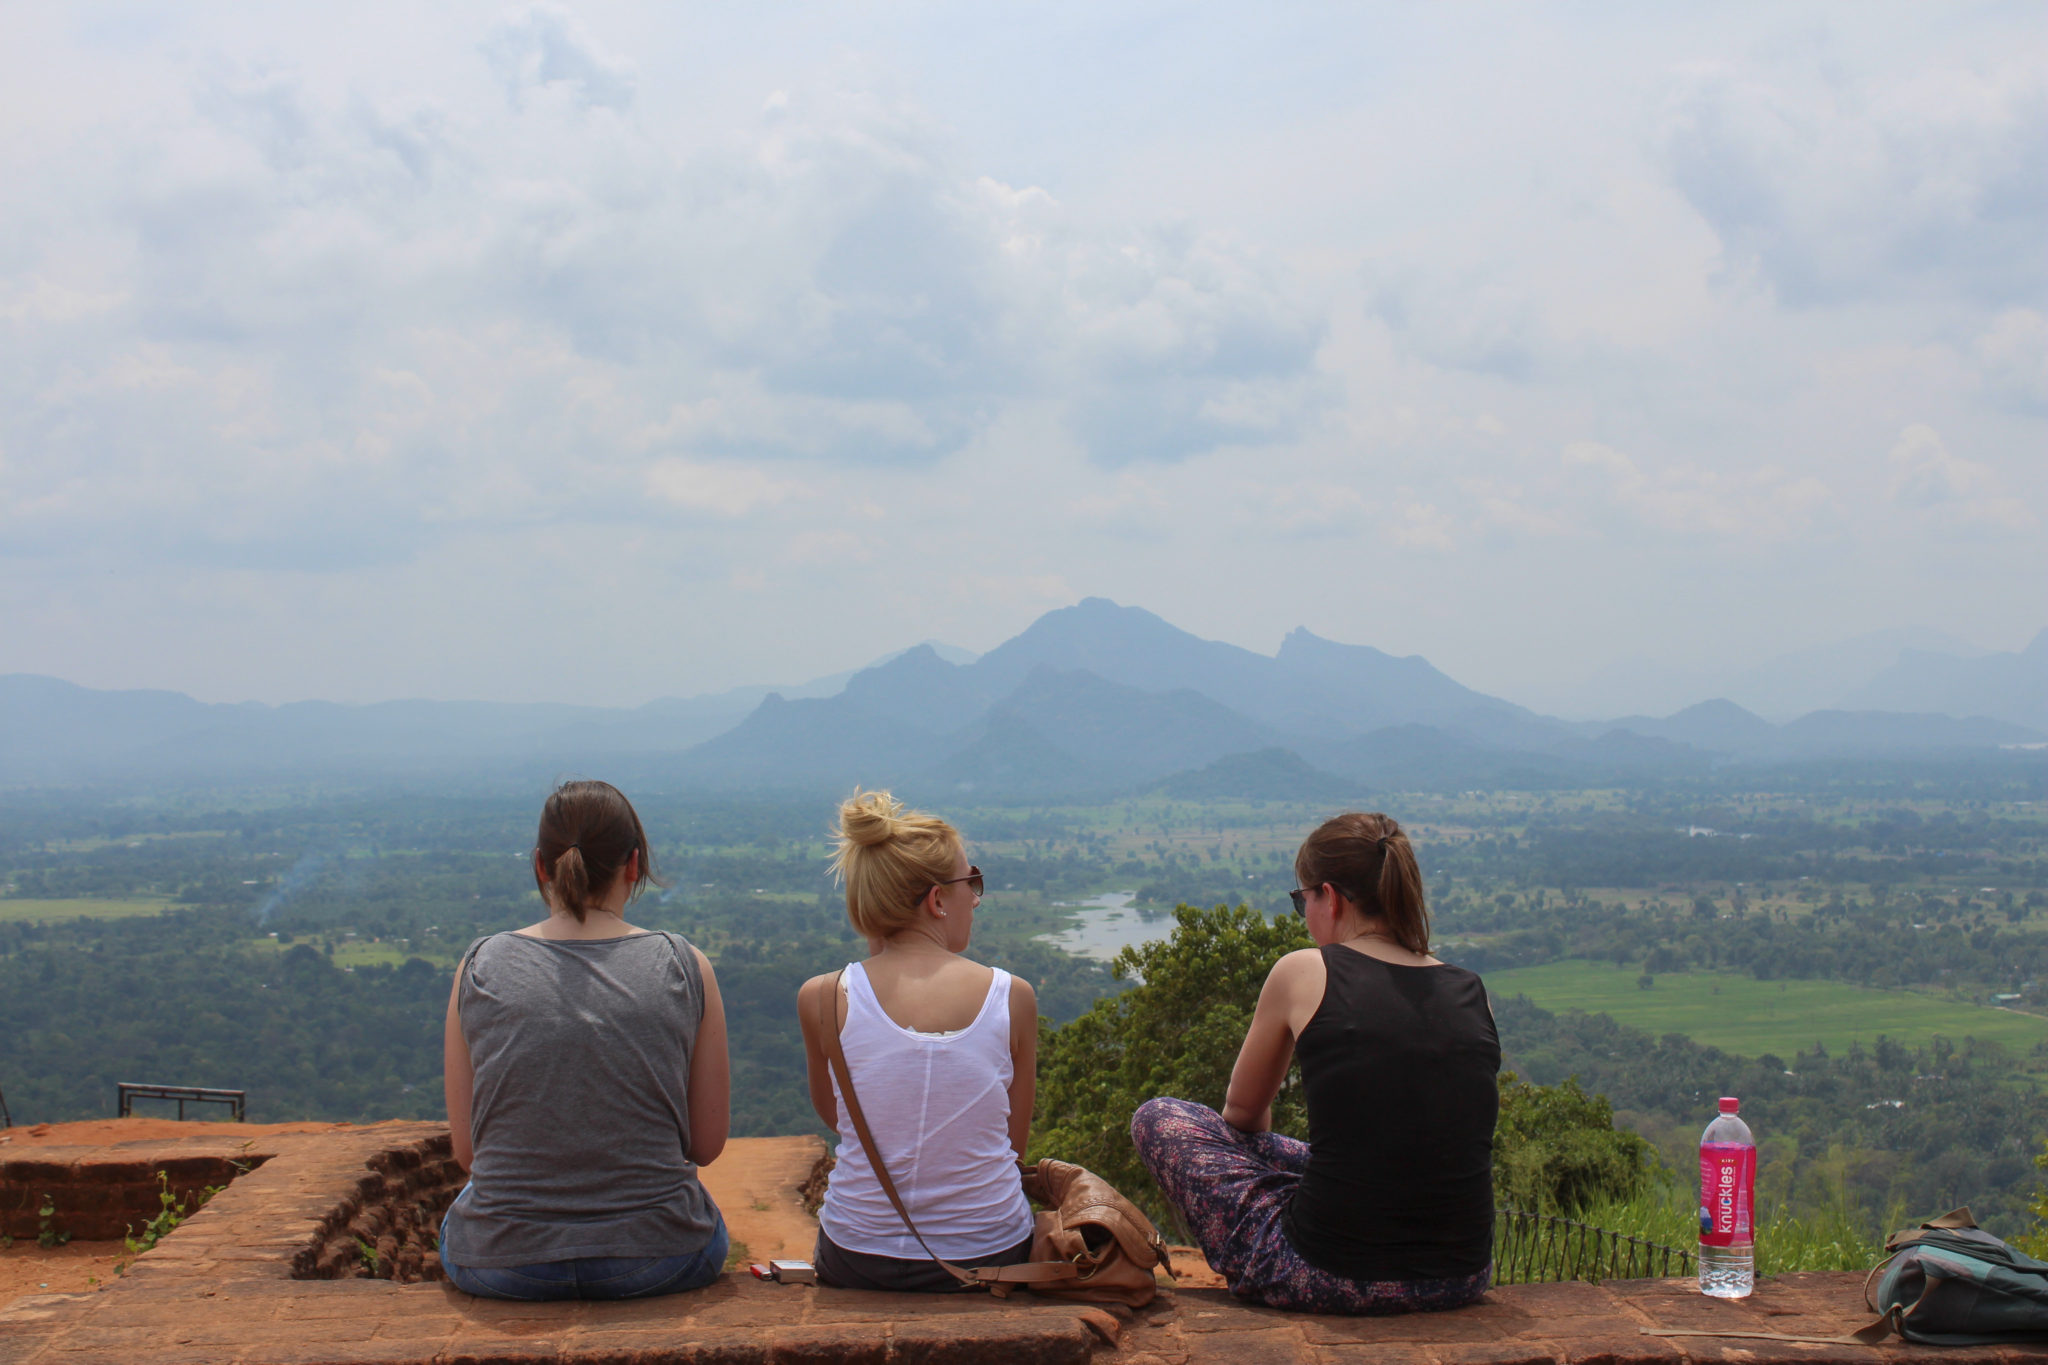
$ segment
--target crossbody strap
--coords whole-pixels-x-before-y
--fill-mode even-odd
[[[819,994],[816,1023],[829,1064],[838,1083],[842,1099],[870,1165],[900,1219],[926,1253],[938,1265],[962,1285],[1042,1283],[1078,1278],[1079,1268],[1068,1262],[1033,1262],[1012,1266],[963,1268],[938,1256],[929,1246],[911,1218],[880,1155],[854,1089],[840,1034],[836,1009],[843,971],[834,973],[826,990]]]

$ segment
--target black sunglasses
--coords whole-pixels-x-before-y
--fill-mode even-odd
[[[1296,888],[1288,892],[1295,914],[1305,917],[1306,897],[1308,892],[1317,888]],[[1334,888],[1336,894],[1354,904],[1360,904],[1360,899],[1340,889]]]
[[[945,880],[934,883],[934,887],[966,882],[977,897],[983,896],[985,888],[984,874],[978,866],[970,865],[970,873],[963,877]]]

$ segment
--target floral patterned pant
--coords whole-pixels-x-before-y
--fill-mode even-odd
[[[1469,1276],[1440,1279],[1361,1281],[1323,1271],[1305,1262],[1286,1239],[1282,1224],[1284,1210],[1306,1171],[1310,1148],[1304,1143],[1275,1133],[1241,1133],[1208,1107],[1179,1099],[1161,1098],[1145,1102],[1132,1118],[1132,1136],[1142,1160],[1193,1233],[1211,1267],[1224,1276],[1234,1296],[1283,1310],[1337,1314],[1388,1314],[1456,1308],[1476,1301],[1489,1288],[1491,1267]]]

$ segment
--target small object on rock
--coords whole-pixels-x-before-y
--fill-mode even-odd
[[[773,1278],[773,1273],[768,1265],[761,1263],[753,1263],[748,1267],[754,1278],[765,1280]]]
[[[1113,1347],[1117,1344],[1122,1325],[1117,1317],[1099,1308],[1083,1309],[1079,1315],[1080,1321],[1107,1345]]]
[[[791,1284],[813,1284],[817,1282],[815,1269],[811,1263],[798,1260],[772,1260],[769,1264],[772,1277],[779,1282]]]

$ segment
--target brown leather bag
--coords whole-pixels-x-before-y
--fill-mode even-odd
[[[819,994],[818,1031],[852,1123],[875,1174],[899,1217],[931,1259],[963,1286],[982,1286],[1003,1298],[1020,1285],[1040,1294],[1087,1302],[1112,1302],[1138,1308],[1152,1301],[1157,1291],[1154,1267],[1173,1273],[1167,1248],[1151,1221],[1107,1181],[1080,1166],[1050,1158],[1019,1166],[1025,1195],[1035,1202],[1051,1206],[1036,1212],[1030,1261],[1018,1265],[963,1268],[934,1254],[909,1216],[876,1147],[855,1092],[840,1039],[836,1015],[840,975],[835,973],[828,988]]]

